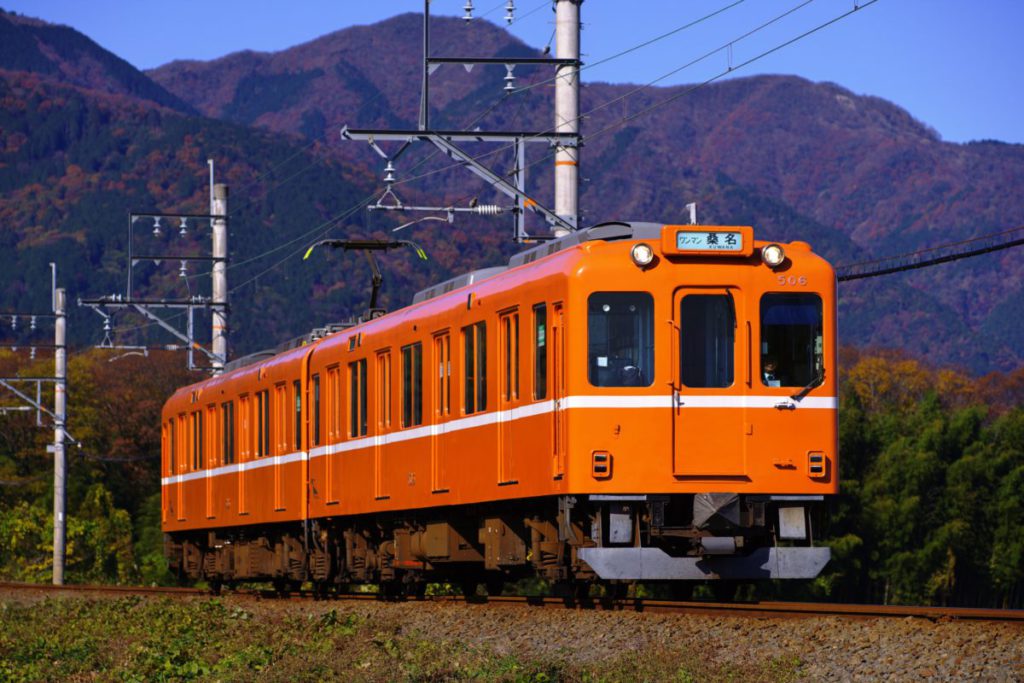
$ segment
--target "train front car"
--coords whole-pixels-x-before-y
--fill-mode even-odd
[[[826,495],[837,493],[836,279],[832,267],[805,243],[773,244],[755,241],[751,227],[671,226],[632,223],[601,226],[590,232],[605,238],[587,241],[568,286],[566,386],[555,412],[563,412],[569,452],[567,474],[572,518],[589,521],[589,537],[576,552],[577,576],[589,569],[602,580],[807,579],[817,576],[829,559],[829,549],[813,545]]]

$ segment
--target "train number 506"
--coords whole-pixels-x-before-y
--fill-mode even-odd
[[[782,286],[807,286],[807,276],[799,276],[791,275],[787,276],[778,274],[777,279],[778,284]]]

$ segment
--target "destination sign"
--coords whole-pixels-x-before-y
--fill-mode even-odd
[[[676,232],[676,249],[680,252],[704,252],[711,251],[740,252],[744,251],[744,243],[742,231],[696,231],[688,230]]]

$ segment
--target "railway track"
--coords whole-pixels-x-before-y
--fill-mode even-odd
[[[408,602],[426,602],[438,604],[461,604],[490,607],[512,607],[689,614],[759,618],[794,618],[835,617],[855,619],[892,619],[919,618],[934,621],[965,621],[1014,623],[1024,626],[1024,610],[976,608],[786,602],[739,602],[727,603],[692,601],[669,601],[642,599],[607,599],[595,598],[579,600],[551,597],[510,596],[464,598],[460,596],[429,596],[420,600],[410,598]],[[132,595],[152,595],[168,597],[197,597],[210,596],[209,591],[197,588],[96,585],[63,585],[0,582],[0,592],[27,593]],[[315,600],[313,593],[300,592],[282,596],[271,591],[254,590],[225,591],[222,597],[230,599],[258,599]],[[372,593],[347,593],[332,595],[326,601],[379,601],[379,595]]]

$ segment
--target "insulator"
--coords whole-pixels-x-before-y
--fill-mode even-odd
[[[479,205],[473,208],[473,212],[479,215],[486,215],[491,216],[500,214],[504,212],[504,208],[498,205]]]
[[[180,261],[179,277],[183,278],[187,278],[187,261]]]
[[[395,181],[395,168],[392,162],[388,159],[385,170],[384,182],[387,184],[393,184]]]
[[[504,18],[508,24],[512,24],[515,20],[514,13],[515,9],[515,5],[513,0],[508,0],[506,7],[506,14]]]
[[[180,225],[179,236],[184,237],[187,235],[187,218],[182,217]]]
[[[30,351],[30,360],[34,360],[36,356],[36,348],[31,346]]]
[[[472,0],[467,0],[463,8],[464,12],[463,20],[468,23],[473,19],[472,13],[473,11],[473,7]]]
[[[30,317],[30,330],[35,331],[37,326],[36,321],[36,315],[35,317],[34,315]]]
[[[12,314],[11,319],[11,329],[16,331],[17,327],[17,316]]]
[[[515,89],[515,77],[513,73],[513,66],[506,66],[507,71],[506,75],[503,80],[505,81],[504,92],[509,93],[513,92]]]
[[[155,217],[154,220],[153,237],[159,237],[163,234],[160,228],[160,217]]]

